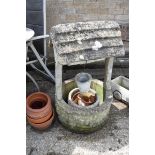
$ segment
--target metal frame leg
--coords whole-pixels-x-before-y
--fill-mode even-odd
[[[37,68],[34,64],[30,64],[31,67],[37,71],[44,75],[51,80],[51,77],[43,71]]]
[[[28,53],[28,45],[26,43],[26,60],[28,60],[28,55],[27,57]]]
[[[50,77],[50,79],[51,77],[54,82],[55,82],[55,78],[51,73],[47,67],[42,60],[42,59],[35,48],[32,42],[31,44],[30,42],[29,47],[31,48],[35,55],[38,60],[46,72]]]
[[[38,90],[39,92],[40,90],[40,89],[37,83],[33,77],[27,72],[26,73],[26,74],[31,80],[35,85]]]

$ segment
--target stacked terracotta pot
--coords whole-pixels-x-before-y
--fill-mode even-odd
[[[26,109],[27,119],[30,125],[35,128],[41,130],[47,129],[52,123],[54,118],[54,113],[52,105],[50,96],[42,92],[35,92],[37,93],[33,93],[27,97],[26,102]]]

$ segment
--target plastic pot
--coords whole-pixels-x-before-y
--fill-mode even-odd
[[[92,77],[90,74],[86,73],[82,73],[84,72],[77,74],[75,77],[75,81],[81,93],[84,93],[89,91],[90,89],[90,88]]]

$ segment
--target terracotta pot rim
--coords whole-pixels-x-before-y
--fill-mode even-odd
[[[29,121],[28,122],[31,126],[39,130],[43,130],[48,128],[52,123],[55,115],[53,110],[53,114],[46,122],[35,124],[37,123],[33,123]]]
[[[93,108],[97,106],[98,106],[99,102],[99,98],[96,92],[92,89],[89,90],[92,91],[94,94],[95,92],[96,100],[93,104],[90,104],[86,106],[82,106],[77,104],[72,101],[72,93],[73,95],[77,94],[79,92],[79,88],[75,88],[73,89],[69,92],[68,99],[68,103],[72,105],[73,106],[80,108],[87,108],[85,109]],[[84,102],[87,103],[89,102]],[[74,92],[75,94],[73,94]]]
[[[36,112],[32,111],[28,111],[27,109],[26,114],[27,115],[33,119],[39,119],[43,117],[47,116],[48,113],[54,109],[50,106],[50,107],[45,109],[42,111]]]
[[[28,110],[32,112],[40,112],[44,110],[49,107],[49,103],[51,103],[50,106],[52,107],[52,101],[49,95],[43,92],[37,92],[30,94],[26,99],[26,106],[27,110]],[[45,96],[47,98],[47,102],[45,106],[39,109],[33,109],[28,105],[30,104],[28,104],[30,99],[35,95],[40,95],[40,94]]]
[[[50,119],[53,114],[53,111],[52,110],[50,111],[49,112],[45,117],[40,118],[36,119],[38,118],[32,118],[28,115],[27,114],[27,119],[33,123],[37,123],[35,124],[39,123],[43,123]]]

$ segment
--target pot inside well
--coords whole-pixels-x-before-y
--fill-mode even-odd
[[[71,90],[68,96],[68,103],[74,106],[78,107],[82,107],[91,108],[97,106],[99,103],[99,99],[95,91],[96,90],[91,89],[86,93],[81,93],[79,89],[80,88],[73,88],[75,89]]]

